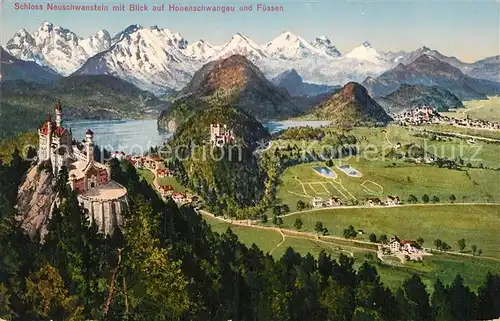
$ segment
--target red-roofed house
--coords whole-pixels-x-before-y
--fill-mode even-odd
[[[172,194],[172,199],[177,203],[185,203],[187,201],[187,197],[186,193],[182,192],[177,192]]]
[[[169,185],[160,185],[159,188],[161,195],[164,197],[172,195],[172,194],[174,190],[173,186]]]
[[[397,236],[393,236],[390,240],[389,244],[392,252],[403,252],[414,253],[418,253],[422,251],[422,249],[418,243],[414,241],[404,240],[400,240]]]
[[[170,177],[171,175],[171,173],[169,169],[164,169],[160,168],[156,170],[156,172],[157,176],[161,178],[164,177]]]

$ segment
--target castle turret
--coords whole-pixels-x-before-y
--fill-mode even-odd
[[[46,146],[46,153],[45,160],[50,160],[51,156],[52,148],[52,118],[50,114],[49,114],[47,123],[47,127]]]
[[[93,134],[94,134],[89,128],[86,133],[86,148],[87,158],[88,162],[93,162],[94,160],[94,153]]]
[[[62,119],[62,108],[59,100],[55,107],[56,121],[56,125],[59,127],[61,127]]]

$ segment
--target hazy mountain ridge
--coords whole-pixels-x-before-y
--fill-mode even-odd
[[[286,89],[290,96],[295,97],[308,97],[315,96],[323,94],[330,92],[335,89],[341,88],[340,86],[336,86],[320,85],[303,82],[302,78],[295,69],[290,69],[280,74],[271,80],[272,83],[278,87]]]
[[[399,112],[403,110],[426,106],[431,106],[442,112],[451,109],[460,108],[464,107],[462,101],[456,96],[449,91],[436,86],[432,87],[421,85],[414,85],[402,84],[396,91],[386,96],[375,99],[387,112]]]
[[[14,57],[0,46],[0,81],[21,80],[37,83],[49,83],[61,78],[60,75],[47,68],[44,68],[34,62],[21,60]]]
[[[479,99],[486,99],[486,95],[492,95],[500,93],[500,83],[471,77],[466,75],[457,68],[430,55],[423,54],[408,65],[401,63],[393,69],[385,72],[376,78],[369,77],[362,83],[368,90],[371,95],[375,97],[380,97],[385,96],[397,90],[401,84],[437,86],[447,90],[454,94],[462,100]]]

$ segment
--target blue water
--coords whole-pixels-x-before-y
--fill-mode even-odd
[[[86,130],[91,129],[94,133],[94,143],[98,145],[101,149],[104,148],[109,151],[122,151],[128,154],[133,154],[138,155],[148,151],[150,147],[161,146],[166,139],[172,134],[158,131],[157,126],[156,119],[147,119],[145,120],[96,120],[68,121],[63,124],[66,128],[71,128],[73,133],[73,138],[80,141],[85,139]]]
[[[336,174],[330,169],[326,167],[313,167],[313,171],[314,170],[322,175],[329,176],[327,177],[335,178],[336,176]]]
[[[349,165],[340,165],[342,166],[338,166],[341,170],[350,175],[359,175],[360,173],[360,172],[356,170]]]
[[[147,119],[143,120],[86,120],[68,121],[63,123],[64,126],[72,129],[74,139],[79,140],[84,140],[86,131],[90,128],[94,133],[94,141],[100,148],[104,148],[109,151],[122,151],[128,154],[133,154],[138,155],[148,151],[150,147],[161,146],[165,140],[171,136],[171,133],[162,132],[158,131],[157,126],[156,119]],[[327,121],[282,121],[278,122],[270,122],[263,125],[272,133],[286,128],[304,126],[321,127],[331,123]]]
[[[331,121],[277,121],[273,122],[269,122],[263,125],[270,131],[268,132],[272,133],[289,128],[296,127],[303,127],[307,126],[316,128],[317,127],[327,126],[331,124]]]

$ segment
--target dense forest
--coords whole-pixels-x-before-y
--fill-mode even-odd
[[[98,233],[95,225],[89,225],[86,210],[79,206],[76,196],[66,185],[67,171],[62,170],[53,186],[62,202],[54,209],[48,227],[49,233],[42,243],[25,238],[16,222],[14,205],[16,188],[28,166],[15,150],[9,163],[0,165],[0,297],[0,318],[8,320],[224,320],[320,321],[367,320],[484,320],[500,316],[500,276],[488,274],[477,293],[473,293],[458,274],[450,285],[436,280],[433,293],[428,293],[417,274],[405,281],[397,291],[391,292],[380,280],[375,267],[365,263],[355,270],[353,259],[342,255],[336,259],[323,252],[316,258],[310,255],[302,256],[289,247],[281,259],[276,260],[255,246],[246,247],[231,230],[221,235],[213,232],[198,213],[188,206],[179,207],[171,201],[164,203],[147,183],[141,179],[130,164],[111,161],[112,178],[127,187],[130,197],[130,210],[124,214],[125,222],[121,231],[117,230],[109,237]]]

